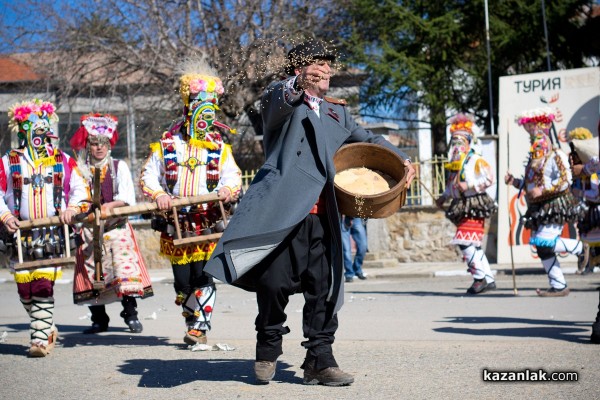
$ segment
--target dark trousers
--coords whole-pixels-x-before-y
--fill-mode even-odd
[[[595,321],[594,325],[597,325],[596,330],[598,330],[598,333],[600,333],[600,303],[599,301],[598,308],[598,312]],[[600,288],[599,288],[596,290],[600,291]]]
[[[126,323],[133,319],[137,319],[138,312],[137,311],[137,303],[134,297],[124,295],[121,302],[123,309],[120,315],[124,319]],[[89,309],[92,315],[91,318],[92,322],[102,325],[108,326],[110,319],[106,311],[105,305],[95,305],[93,306],[89,306]]]
[[[204,273],[204,268],[206,264],[206,261],[198,261],[182,265],[176,264],[172,264],[172,268],[174,279],[174,288],[176,293],[190,294],[193,289],[199,288],[213,283],[213,277]]]
[[[304,294],[305,304],[303,310],[303,333],[306,340],[302,344],[307,350],[307,357],[316,361],[317,368],[337,367],[332,351],[332,345],[338,325],[337,314],[334,313],[334,304],[327,301],[331,278],[330,241],[331,235],[326,215],[309,214],[278,247],[274,252],[251,271],[256,282],[257,300],[259,312],[255,322],[257,333],[256,360],[275,361],[282,352],[282,336],[290,330],[283,326],[287,318],[285,311],[290,295],[300,292]]]

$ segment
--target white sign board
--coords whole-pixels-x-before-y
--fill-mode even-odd
[[[520,222],[520,216],[524,214],[527,208],[523,194],[517,199],[518,192],[515,188],[506,186],[503,181],[508,170],[516,177],[523,177],[530,146],[528,133],[515,122],[515,116],[525,110],[549,106],[555,112],[556,118],[554,124],[558,139],[558,144],[565,153],[570,152],[567,143],[568,132],[577,127],[587,128],[597,137],[600,112],[600,69],[595,67],[501,77],[499,89],[499,126],[498,201],[499,205],[498,224],[497,262],[501,264],[514,262],[516,264],[530,264],[538,258],[529,246],[530,231],[524,228]],[[577,234],[574,226],[565,225],[562,236],[575,238]],[[570,261],[575,260],[572,255]]]

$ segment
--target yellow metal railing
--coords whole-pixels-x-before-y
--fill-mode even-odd
[[[448,161],[445,157],[435,155],[431,160],[421,162],[417,161],[413,163],[417,173],[407,192],[407,196],[406,205],[422,205],[424,196],[433,196],[433,201],[442,194],[445,188],[446,182],[446,173],[443,165]],[[427,175],[424,171],[428,171]]]

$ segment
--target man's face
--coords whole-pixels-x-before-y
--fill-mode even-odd
[[[325,93],[329,90],[330,83],[330,79],[332,74],[332,70],[330,61],[324,60],[318,60],[314,63],[321,68],[324,72],[322,79],[317,83],[318,90]]]
[[[96,137],[89,138],[90,153],[93,158],[97,161],[103,160],[106,156],[108,152],[109,148],[109,144],[106,140],[102,140]]]
[[[330,85],[330,79],[334,72],[330,60],[316,59],[313,63],[295,70],[297,76],[301,73],[306,70],[312,72],[318,72],[321,78],[318,82],[313,82],[310,86],[305,88],[308,94],[320,97],[324,96],[328,92]]]

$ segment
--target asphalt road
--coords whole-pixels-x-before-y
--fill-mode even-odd
[[[544,275],[519,275],[519,292],[514,295],[510,276],[498,276],[498,291],[473,297],[463,295],[471,280],[467,277],[372,279],[347,284],[345,305],[339,315],[340,325],[334,346],[334,353],[341,368],[355,375],[355,383],[347,387],[306,386],[302,384],[301,364],[304,356],[300,319],[303,298],[299,295],[293,296],[287,310],[290,333],[284,337],[284,354],[280,357],[276,377],[269,385],[255,385],[253,373],[256,305],[253,294],[219,283],[212,329],[208,344],[231,350],[192,351],[182,344],[184,325],[169,282],[154,283],[155,296],[139,302],[139,310],[144,329],[142,334],[130,334],[119,316],[120,304],[107,306],[111,321],[110,331],[93,336],[80,333],[90,325],[87,307],[72,305],[70,284],[57,285],[55,318],[60,332],[59,346],[47,358],[28,359],[28,319],[17,297],[15,283],[0,283],[0,398],[5,399],[198,399],[495,399],[600,399],[600,346],[590,344],[589,337],[598,306],[600,275],[568,276],[572,294],[565,298],[539,298],[534,289],[548,285]],[[576,372],[578,381],[574,382],[484,382],[485,372],[531,371],[539,374],[540,369],[549,374],[556,372]]]

